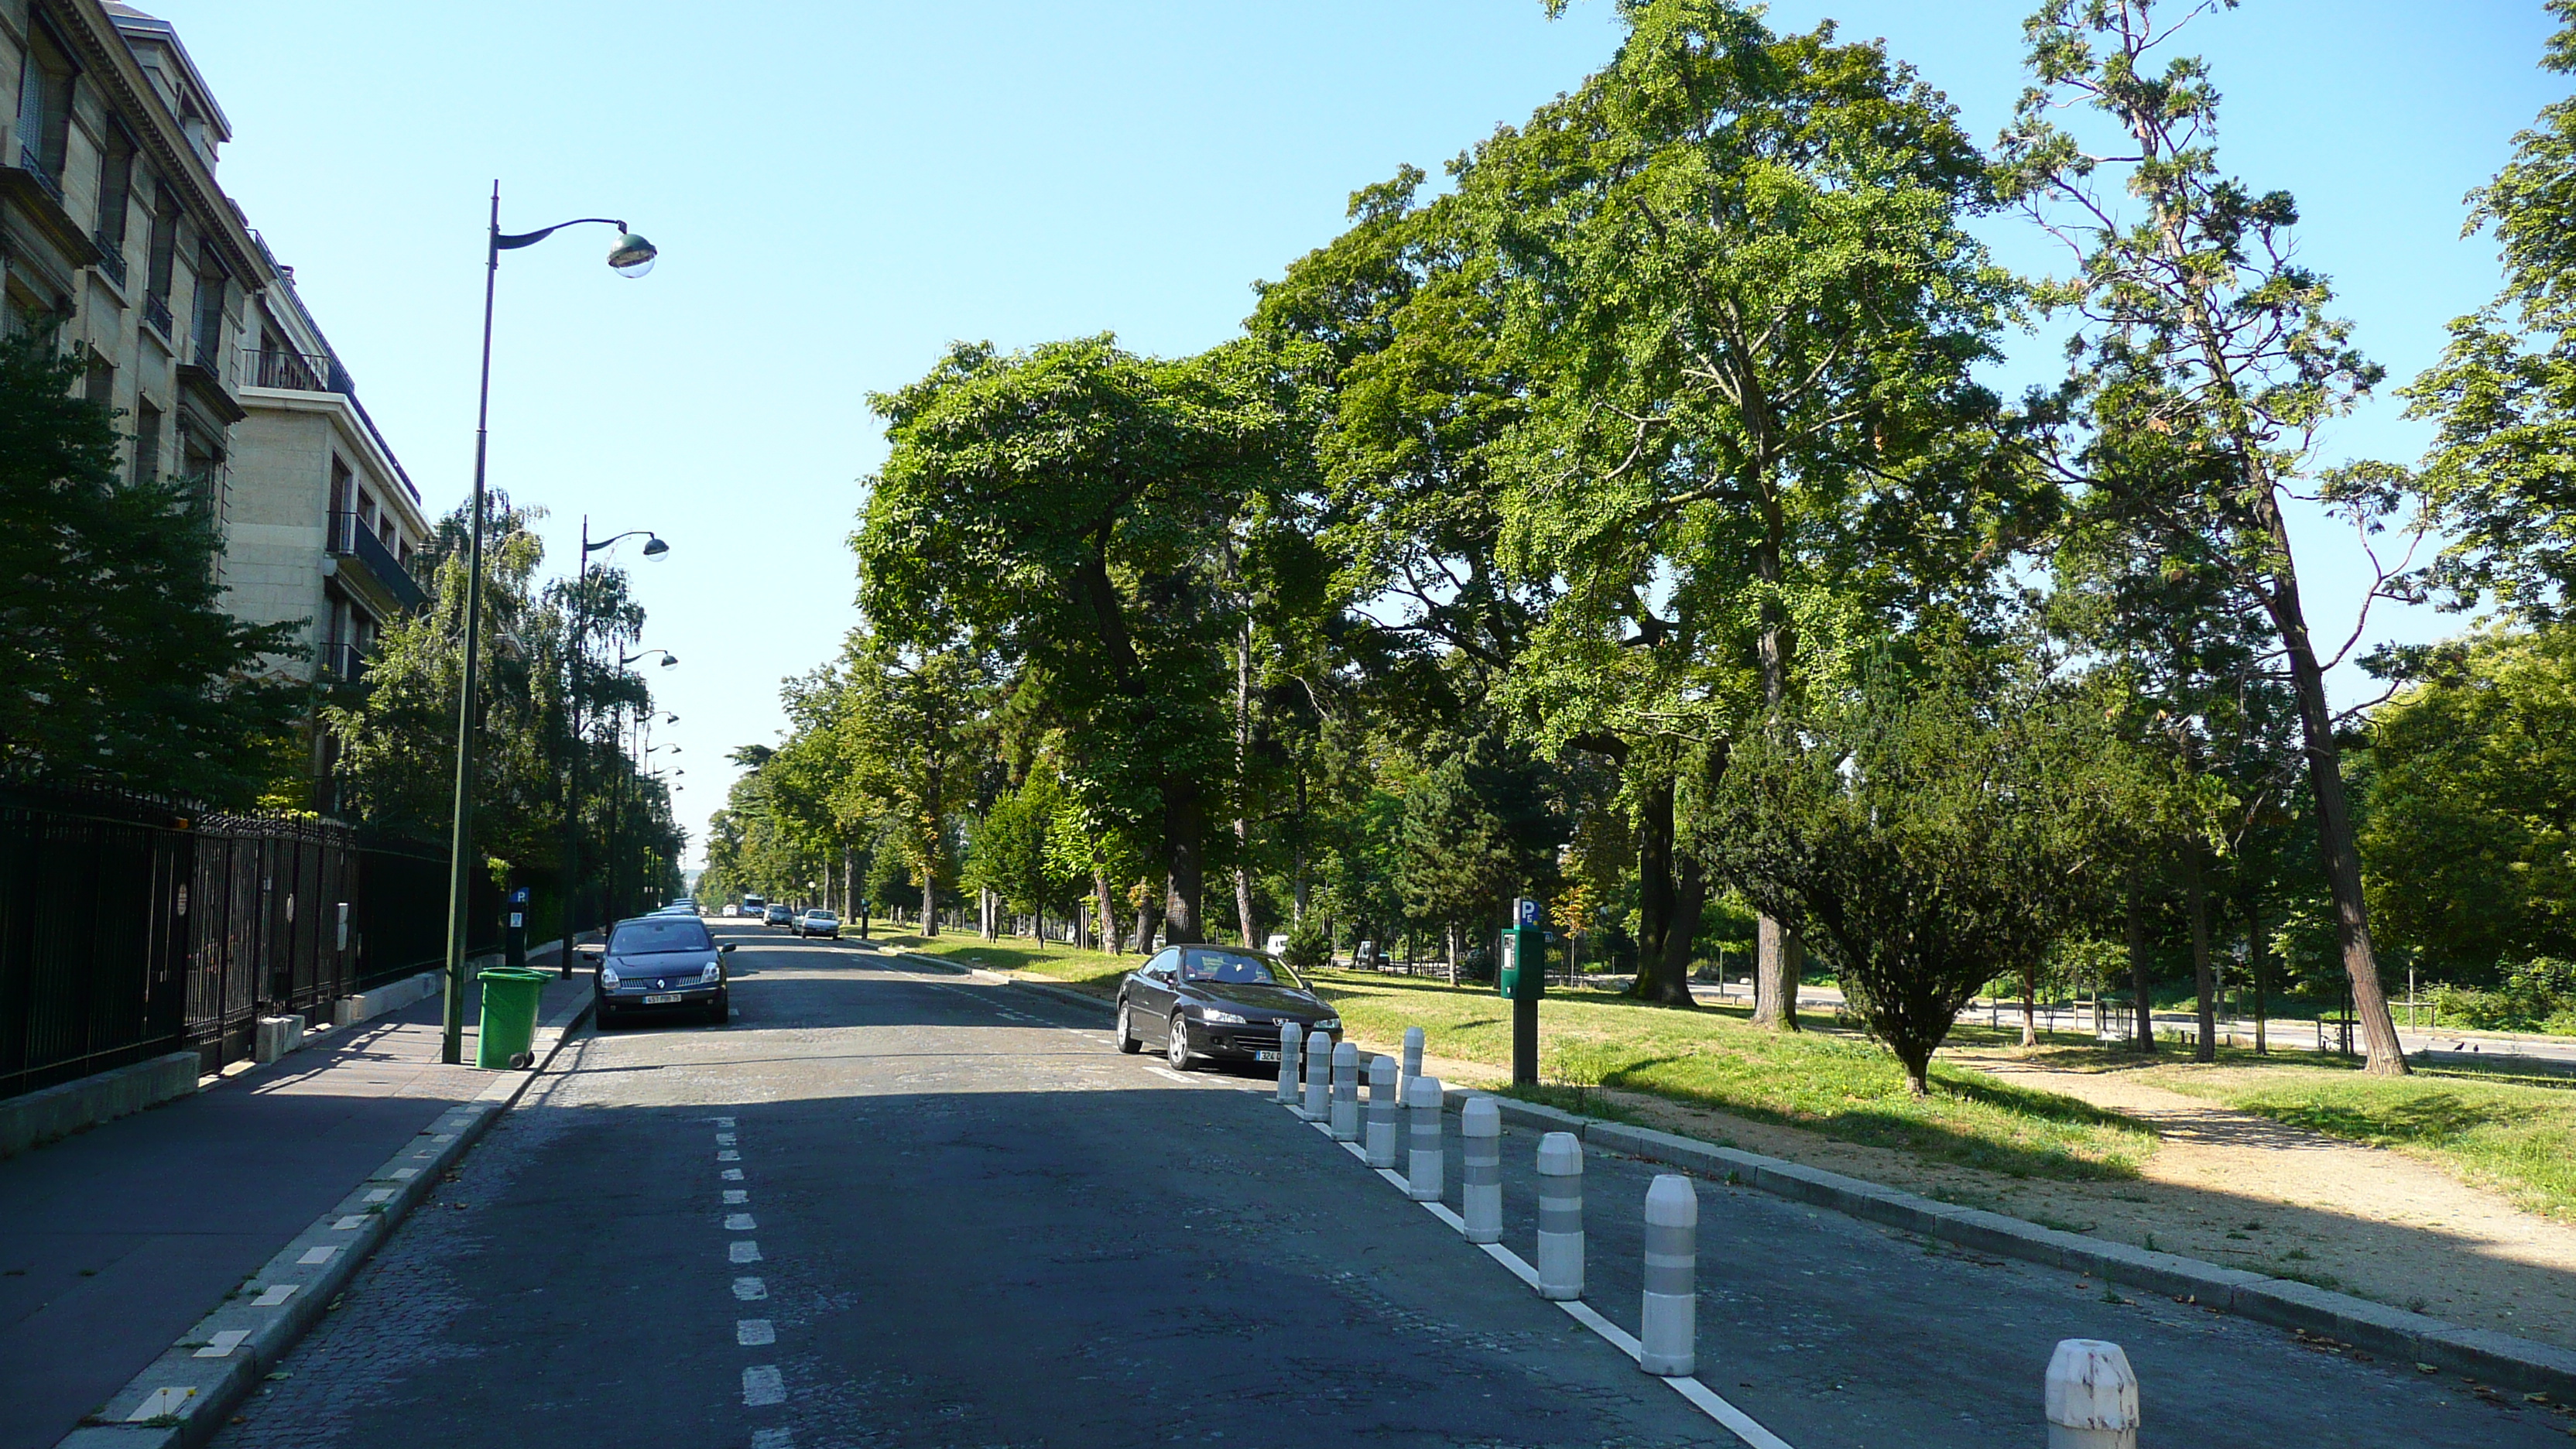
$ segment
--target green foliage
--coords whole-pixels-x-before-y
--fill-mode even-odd
[[[1330,965],[1332,960],[1332,943],[1316,921],[1310,919],[1291,925],[1280,957],[1286,964],[1300,972],[1311,972]]]
[[[1987,979],[2033,969],[2110,884],[2110,867],[2130,844],[2119,827],[2139,786],[2135,760],[2093,702],[2042,679],[1994,678],[1974,660],[1955,655],[1932,659],[1921,677],[1882,663],[1852,693],[1800,720],[1796,738],[1768,731],[1739,746],[1706,816],[1702,848],[1719,871],[1774,917],[1794,924],[1831,967],[1860,1022],[1900,1060],[1918,1091],[1927,1089],[1929,1061],[1964,1005]]]
[[[2576,624],[2530,631],[2481,633],[2437,650],[2421,678],[2372,714],[2363,846],[2374,913],[2384,920],[2392,940],[2414,949],[2428,974],[2473,982],[2491,979],[2499,964],[2537,954],[2576,956],[2576,670]]]
[[[54,354],[50,334],[30,329],[0,340],[0,682],[0,775],[62,782],[101,782],[223,806],[248,806],[267,794],[301,794],[297,720],[311,700],[306,686],[275,673],[271,661],[302,657],[295,624],[249,626],[224,614],[214,567],[221,545],[213,520],[189,487],[179,480],[125,481],[119,477],[117,432],[109,409],[71,394],[80,366]]]
[[[2509,969],[2500,987],[2490,990],[2445,985],[2432,993],[2437,1022],[2456,1027],[2576,1035],[2576,962],[2554,957],[2537,957]]]

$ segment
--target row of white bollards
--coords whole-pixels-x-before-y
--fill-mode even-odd
[[[1368,1166],[1392,1172],[1399,1156],[1399,1103],[1406,1146],[1403,1177],[1410,1199],[1435,1204],[1445,1197],[1445,1160],[1442,1084],[1421,1074],[1422,1031],[1406,1030],[1403,1062],[1377,1055],[1368,1063],[1369,1093],[1364,1124],[1358,1093],[1359,1058],[1356,1047],[1345,1039],[1328,1052],[1302,1052],[1302,1028],[1284,1024],[1278,1099],[1306,1120],[1327,1124],[1335,1141],[1360,1143]],[[1697,1195],[1691,1178],[1660,1173],[1647,1191],[1638,1361],[1644,1371],[1664,1378],[1695,1374]],[[2105,1341],[2071,1338],[2058,1344],[2046,1371],[2044,1401],[2050,1449],[2135,1449],[2140,1418],[2137,1381],[2121,1347]],[[1582,1144],[1572,1132],[1548,1132],[1539,1141],[1536,1157],[1539,1201],[1535,1270],[1540,1297],[1562,1302],[1581,1300],[1586,1285]],[[1469,1242],[1494,1245],[1502,1241],[1501,1112],[1491,1097],[1470,1097],[1461,1112],[1462,1223]]]

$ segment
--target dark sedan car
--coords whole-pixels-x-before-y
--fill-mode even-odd
[[[640,1015],[693,1012],[718,1025],[729,1020],[729,996],[725,957],[735,949],[732,944],[716,945],[703,922],[692,915],[657,914],[618,922],[604,946],[581,947],[581,954],[600,963],[595,984],[595,1020],[602,1030]]]
[[[1118,1000],[1117,1037],[1121,1051],[1137,1053],[1150,1041],[1161,1045],[1173,1069],[1186,1071],[1196,1059],[1278,1062],[1282,1023],[1296,1021],[1310,1041],[1320,1032],[1328,1041],[1336,1039],[1342,1025],[1333,1008],[1312,993],[1288,966],[1251,952],[1215,946],[1187,945],[1164,949],[1122,981]]]
[[[763,921],[767,925],[781,925],[793,927],[796,920],[796,913],[793,908],[784,903],[771,903],[765,909]]]

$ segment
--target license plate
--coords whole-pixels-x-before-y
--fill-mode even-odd
[[[1276,1050],[1258,1051],[1254,1055],[1257,1062],[1274,1063],[1281,1060],[1281,1052]]]
[[[666,993],[664,994],[648,994],[643,999],[643,1004],[650,1005],[677,1004],[684,1000],[680,993]]]

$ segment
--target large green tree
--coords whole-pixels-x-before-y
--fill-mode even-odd
[[[301,788],[297,723],[310,701],[309,689],[276,669],[275,661],[300,657],[296,624],[250,626],[224,613],[216,566],[222,544],[214,521],[179,480],[120,478],[115,418],[105,406],[74,395],[79,365],[56,354],[46,332],[32,328],[0,339],[0,682],[0,774],[21,779],[100,783],[237,807]]]
[[[2007,189],[2073,250],[2076,271],[2040,291],[2044,304],[2076,320],[2071,374],[2059,400],[2067,426],[2050,434],[2040,455],[2059,477],[2172,557],[2223,576],[2229,595],[2267,620],[2297,706],[2308,781],[2346,971],[2375,1074],[2406,1072],[2379,975],[2324,657],[2310,631],[2283,495],[2305,481],[2365,526],[2375,526],[2393,503],[2385,478],[2368,470],[2318,477],[2318,430],[2377,383],[2381,372],[2352,348],[2325,278],[2294,260],[2295,203],[2285,191],[2258,193],[2217,169],[2218,93],[2197,57],[2161,58],[2175,32],[2150,0],[2051,0],[2026,22],[2034,81],[2002,142]]]

